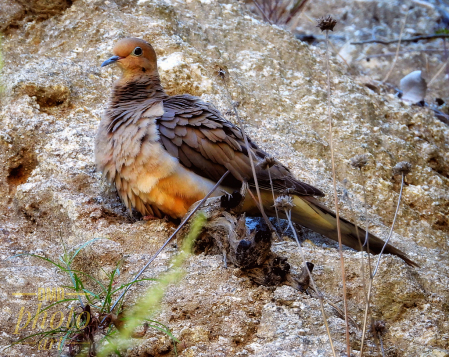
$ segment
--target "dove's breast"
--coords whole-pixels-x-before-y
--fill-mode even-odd
[[[193,203],[203,198],[214,186],[213,182],[194,173],[180,164],[178,159],[170,155],[160,143],[156,122],[160,107],[153,110],[145,112],[137,122],[128,126],[122,125],[114,133],[109,133],[106,129],[110,121],[103,119],[96,139],[95,154],[97,167],[104,175],[108,181],[115,184],[119,195],[124,202],[128,209],[135,208],[144,215],[153,215],[157,210],[176,218],[181,218]]]

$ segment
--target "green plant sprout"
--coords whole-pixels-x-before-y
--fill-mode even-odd
[[[94,335],[98,333],[105,334],[98,344],[111,339],[117,332],[116,326],[117,322],[110,318],[107,324],[100,324],[100,319],[110,311],[113,298],[124,289],[136,283],[144,281],[158,281],[158,279],[144,278],[113,288],[115,280],[120,273],[120,266],[123,261],[118,261],[113,271],[109,273],[103,270],[107,277],[105,283],[86,273],[72,268],[73,262],[81,251],[98,240],[108,238],[95,238],[83,244],[71,253],[62,241],[64,252],[57,261],[39,255],[26,253],[17,255],[10,258],[24,255],[38,258],[51,264],[60,271],[68,275],[72,285],[62,286],[63,288],[72,290],[78,295],[74,298],[68,298],[59,300],[42,309],[38,309],[37,313],[27,320],[30,321],[54,306],[62,304],[66,309],[66,303],[78,301],[82,311],[71,315],[66,326],[35,333],[20,339],[11,344],[7,348],[32,340],[38,345],[43,340],[47,339],[50,343],[50,349],[56,343],[60,356],[65,347],[69,347],[69,355],[76,355],[76,349],[82,350],[83,346],[87,346],[80,355],[96,356]],[[141,319],[131,319],[131,324],[126,320],[126,326],[132,325],[133,331],[141,322],[146,322],[146,328],[151,327],[167,334],[175,344],[176,340],[168,327],[161,323],[147,318]],[[181,253],[175,260],[174,270],[181,265],[188,253]],[[194,232],[199,232],[202,228],[195,222],[203,222],[204,219],[199,218],[192,223],[192,227],[200,227]],[[173,275],[181,277],[182,273],[178,271],[172,274],[167,274],[170,279]],[[86,279],[92,283],[92,287],[87,289],[84,282]],[[190,249],[194,239],[188,238],[185,243],[190,242],[190,246],[184,249]],[[116,310],[122,312],[123,298]],[[160,283],[156,286],[162,289],[165,285]],[[139,313],[139,317],[148,315]],[[153,304],[156,300],[148,300]],[[118,350],[112,351],[120,355]],[[157,296],[162,297],[163,291]],[[189,237],[193,237],[192,230]],[[88,350],[87,355],[84,350]],[[119,336],[124,335],[120,332]]]
[[[148,290],[144,296],[140,299],[123,320],[125,325],[122,329],[114,331],[114,334],[107,339],[108,343],[101,346],[98,356],[107,356],[120,350],[128,348],[133,342],[132,337],[134,330],[143,323],[148,322],[155,322],[149,319],[161,306],[162,299],[169,285],[179,282],[185,274],[185,270],[181,267],[191,253],[194,242],[201,231],[206,221],[205,215],[200,212],[196,216],[191,225],[189,234],[184,238],[181,250],[173,259],[170,264],[171,269],[160,278],[158,279],[157,283]],[[170,336],[175,342],[177,340],[170,334]],[[175,343],[175,354],[176,352],[176,345]]]

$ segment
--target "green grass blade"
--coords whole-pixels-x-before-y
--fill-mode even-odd
[[[30,321],[36,317],[38,315],[47,310],[53,306],[57,305],[58,304],[70,301],[76,301],[79,299],[74,298],[72,299],[64,299],[51,304],[43,309],[41,310],[39,310],[38,314],[35,314],[30,320]]]
[[[166,334],[174,341],[178,343],[181,342],[172,334],[170,329],[165,327],[161,327],[157,325],[150,325],[149,323],[148,327],[151,327],[156,329],[160,331],[165,333]]]
[[[43,337],[39,339],[39,341],[49,335],[54,335],[59,333],[66,332],[66,330],[64,329],[59,328],[57,329],[47,331],[39,332],[25,337],[14,342],[6,347],[4,348],[7,349],[24,341],[33,337],[37,336],[41,336]]]
[[[51,260],[51,259],[34,254],[28,253],[21,253],[23,254],[18,254],[10,257],[6,259],[11,259],[15,257],[22,256],[32,256],[38,258],[39,258],[48,262],[54,265],[63,271],[64,271],[67,269],[65,268]]]
[[[93,296],[94,297],[99,300],[100,300],[100,296],[92,292],[87,289],[83,288],[83,291],[89,295]],[[85,296],[87,296],[86,294]]]
[[[83,244],[77,249],[73,255],[70,260],[70,265],[73,262],[74,258],[78,255],[80,251],[89,245],[100,239],[109,239],[104,237],[103,237],[100,237],[92,239],[87,242]]]
[[[125,284],[121,285],[121,286],[113,291],[112,290],[112,294],[113,294],[122,289],[128,287],[126,286],[132,285],[139,282],[146,281],[159,281],[159,279],[151,278],[144,278]]]
[[[86,273],[82,271],[74,270],[69,270],[72,272],[76,274],[81,274],[87,277],[88,278],[92,281],[96,283],[102,289],[105,294],[107,290],[107,289],[103,283],[89,274]]]
[[[164,294],[169,285],[177,282],[183,277],[185,273],[181,268],[182,265],[192,251],[194,241],[201,231],[206,221],[205,215],[200,212],[191,223],[190,232],[184,240],[181,251],[172,259],[172,264],[173,268],[166,272],[157,284],[149,289],[145,295],[133,308],[128,315],[127,322],[116,338],[113,339],[110,344],[101,347],[98,352],[98,356],[108,356],[115,351],[115,347],[126,348],[131,342],[133,332],[140,324],[160,307]],[[167,331],[156,325],[154,326],[162,331]]]
[[[109,281],[107,289],[105,298],[103,302],[102,312],[105,311],[109,312],[110,311],[110,307],[112,300],[112,288],[114,281],[115,276],[118,271],[119,273],[119,266],[121,262],[120,261],[116,264],[116,268],[109,276]]]

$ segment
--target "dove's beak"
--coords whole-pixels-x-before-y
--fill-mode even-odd
[[[111,57],[107,60],[102,63],[101,67],[103,67],[109,65],[118,61],[119,60],[123,58],[119,56],[113,56]]]

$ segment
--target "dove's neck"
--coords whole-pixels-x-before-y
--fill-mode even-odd
[[[162,100],[168,97],[161,85],[159,75],[156,73],[152,75],[124,76],[117,81],[114,85],[112,96],[112,103],[132,102],[137,103],[151,99],[158,100]]]
[[[115,83],[107,110],[106,114],[110,121],[108,128],[110,132],[114,132],[123,125],[128,125],[135,122],[141,117],[143,113],[157,103],[162,101],[168,97],[161,84],[157,73],[152,75],[126,76],[122,77]]]

